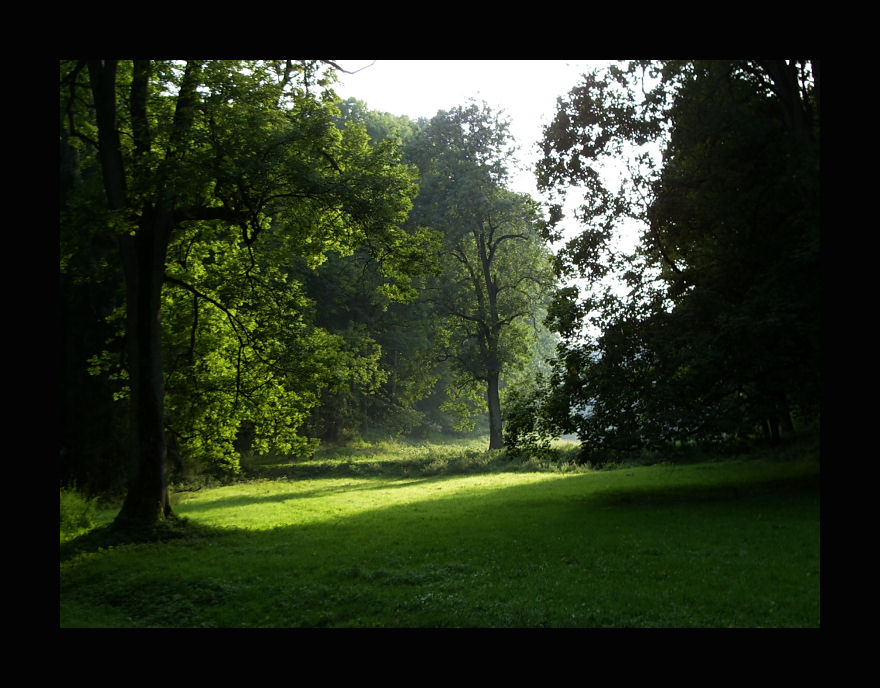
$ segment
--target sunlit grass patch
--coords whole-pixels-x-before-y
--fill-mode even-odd
[[[194,518],[213,526],[246,529],[270,529],[285,526],[305,525],[337,520],[378,510],[419,510],[421,503],[448,500],[476,499],[491,500],[493,492],[513,486],[531,484],[560,478],[562,474],[548,473],[521,473],[466,476],[403,478],[329,478],[295,481],[254,481],[178,496],[176,509],[180,515]]]

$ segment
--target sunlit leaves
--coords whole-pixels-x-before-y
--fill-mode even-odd
[[[300,286],[273,264],[253,265],[249,251],[224,234],[193,226],[176,247],[180,253],[188,242],[192,244],[183,260],[169,266],[169,283],[165,291],[166,387],[169,423],[182,452],[205,460],[213,456],[213,464],[235,468],[235,441],[244,423],[251,428],[251,447],[258,452],[274,451],[285,453],[310,451],[310,442],[299,433],[309,413],[319,402],[321,390],[351,383],[367,386],[378,384],[377,348],[355,348],[341,335],[332,335],[307,323],[303,318],[308,302]],[[201,231],[201,241],[197,244],[191,239]]]
[[[150,230],[153,217],[167,225],[170,241],[157,254],[165,258],[162,300],[166,427],[172,439],[172,453],[184,460],[236,470],[236,442],[245,436],[256,451],[308,452],[312,444],[302,437],[303,424],[325,390],[350,383],[371,390],[383,381],[378,344],[359,333],[330,333],[312,322],[312,306],[297,270],[313,270],[331,255],[352,255],[363,249],[380,267],[377,300],[412,300],[415,292],[414,278],[429,262],[425,231],[405,232],[401,229],[415,195],[417,171],[402,164],[396,143],[371,141],[363,124],[340,126],[332,92],[333,68],[327,61],[120,61],[116,67],[116,131],[124,175],[122,208],[110,214],[97,210],[104,206],[96,146],[98,140],[85,61],[61,62],[62,240],[63,267],[73,281],[94,279],[88,265],[89,249],[98,238],[109,244],[115,237]],[[106,353],[92,360],[96,372],[131,363]]]

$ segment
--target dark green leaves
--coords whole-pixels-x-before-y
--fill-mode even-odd
[[[587,76],[560,104],[556,118],[546,131],[538,181],[562,194],[567,185],[577,185],[586,197],[578,212],[584,229],[560,251],[560,273],[587,278],[587,299],[578,302],[572,290],[560,293],[550,312],[553,325],[568,340],[556,368],[554,386],[570,398],[570,408],[590,409],[574,416],[584,442],[621,449],[696,437],[711,438],[751,433],[762,425],[784,427],[795,410],[809,418],[818,400],[818,124],[809,119],[819,103],[810,75],[795,62],[745,62],[705,61],[630,65]],[[613,193],[600,173],[609,161],[629,155],[633,147],[657,140],[668,131],[662,169],[654,171],[652,159],[642,156],[633,169],[632,183]],[[617,262],[612,243],[628,218],[640,220],[643,230],[636,253]],[[612,293],[600,283],[618,269],[632,291]],[[585,319],[600,329],[593,342],[578,343],[576,327]]]

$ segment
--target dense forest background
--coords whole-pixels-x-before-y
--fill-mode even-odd
[[[60,64],[61,429],[60,480],[92,494],[126,494],[121,521],[169,517],[168,482],[203,474],[233,479],[247,454],[311,455],[319,444],[387,434],[423,438],[478,430],[488,435],[489,448],[516,454],[550,451],[550,438],[576,433],[583,461],[602,462],[629,451],[672,448],[692,443],[775,442],[799,428],[819,427],[819,244],[820,76],[818,63],[806,61],[634,61],[584,76],[563,99],[545,131],[536,176],[549,204],[508,189],[514,145],[503,117],[474,101],[417,121],[337,99],[332,89],[337,67],[330,61],[163,61],[62,60]],[[620,243],[622,231],[638,226],[636,246]],[[575,236],[561,234],[565,211],[578,228]],[[626,167],[615,181],[604,172],[613,162]]]

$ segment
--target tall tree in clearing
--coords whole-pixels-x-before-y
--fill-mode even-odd
[[[543,221],[538,208],[528,195],[514,193],[504,188],[513,153],[505,121],[489,109],[473,104],[437,114],[414,138],[409,148],[409,158],[421,171],[420,193],[410,219],[414,224],[424,224],[441,231],[444,238],[442,257],[443,272],[432,290],[432,298],[446,322],[446,354],[454,361],[463,383],[483,383],[489,417],[490,449],[503,448],[501,394],[502,376],[521,364],[532,365],[528,355],[542,325],[542,313],[554,282],[550,254],[542,239]]]
[[[414,175],[389,148],[371,147],[362,127],[337,128],[330,84],[334,67],[319,62],[267,61],[227,61],[73,60],[61,62],[62,172],[78,159],[99,163],[103,202],[95,196],[94,185],[77,181],[76,174],[62,175],[62,222],[73,233],[86,216],[98,235],[117,241],[125,280],[125,338],[130,417],[130,482],[117,525],[150,524],[174,515],[168,497],[165,381],[162,346],[162,314],[170,308],[162,288],[170,284],[191,303],[192,355],[208,309],[213,309],[237,344],[228,349],[236,403],[263,403],[275,409],[273,423],[293,433],[306,414],[293,411],[311,403],[289,387],[276,351],[260,341],[261,317],[247,317],[255,301],[274,303],[276,317],[295,317],[296,291],[280,299],[266,284],[286,281],[278,271],[295,257],[318,265],[330,250],[344,253],[368,243],[392,257],[394,245],[410,245],[401,227],[414,195]],[[245,393],[248,354],[279,378],[276,395],[259,397]],[[198,281],[200,274],[227,269],[235,290]],[[390,259],[385,274],[405,279],[406,266],[396,271]],[[253,383],[253,390],[267,387],[264,381]],[[261,318],[271,317],[271,310],[262,309]]]

